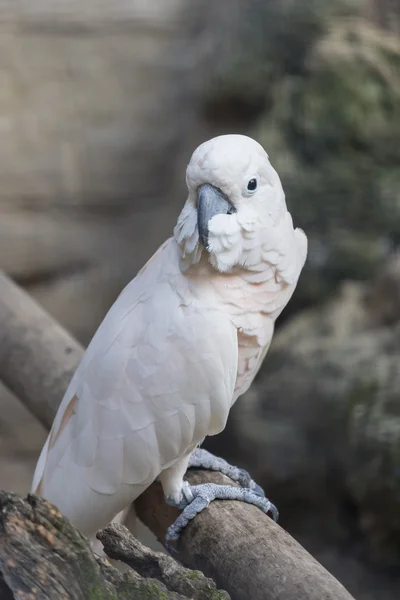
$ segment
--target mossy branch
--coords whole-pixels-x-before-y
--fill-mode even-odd
[[[82,600],[199,600],[229,600],[228,594],[217,590],[214,583],[199,572],[193,572],[182,567],[171,558],[146,549],[123,527],[110,527],[102,533],[102,537],[112,553],[124,562],[129,561],[131,568],[135,562],[140,564],[142,574],[132,568],[123,573],[92,554],[89,543],[53,505],[33,495],[23,499],[14,494],[0,491],[0,599],[5,600],[63,600],[67,599]],[[153,568],[158,562],[162,568]]]

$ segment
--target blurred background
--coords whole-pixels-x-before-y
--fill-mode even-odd
[[[280,319],[273,345],[254,386],[235,406],[226,431],[206,444],[209,449],[248,469],[281,510],[281,524],[345,584],[357,600],[392,600],[400,598],[400,256],[397,251],[400,233],[400,0],[143,0],[116,0],[109,2],[66,0],[0,0],[0,266],[82,342],[87,344],[117,294],[170,233],[186,197],[185,166],[197,144],[220,133],[245,133],[262,143],[280,175],[295,224],[305,229],[309,239],[309,257],[294,297]],[[0,487],[26,494],[46,433],[13,395],[0,386]]]

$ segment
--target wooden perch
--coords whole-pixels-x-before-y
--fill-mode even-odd
[[[233,600],[352,600],[351,596],[340,583],[285,531],[257,508],[239,502],[215,501],[188,526],[180,541],[178,558],[185,565],[199,570],[215,580],[220,587],[228,591]],[[26,294],[0,273],[0,378],[48,428],[71,376],[82,354],[82,349],[69,335]],[[166,505],[159,485],[155,482],[135,503],[138,516],[162,542],[167,527],[179,513]],[[219,474],[203,471],[188,472],[187,478],[192,482],[232,482]]]

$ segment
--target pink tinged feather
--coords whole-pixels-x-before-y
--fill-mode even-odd
[[[89,422],[93,422],[96,405],[96,401],[91,389],[86,381],[85,381],[78,387],[76,395],[78,399],[74,412],[75,413],[70,422],[71,434],[74,439],[78,438],[82,433],[83,430]]]

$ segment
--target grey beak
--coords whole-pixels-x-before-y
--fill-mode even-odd
[[[237,211],[223,192],[217,188],[210,184],[203,184],[198,189],[198,200],[197,204],[198,218],[198,228],[201,241],[206,250],[208,250],[209,221],[217,214],[231,214]]]

